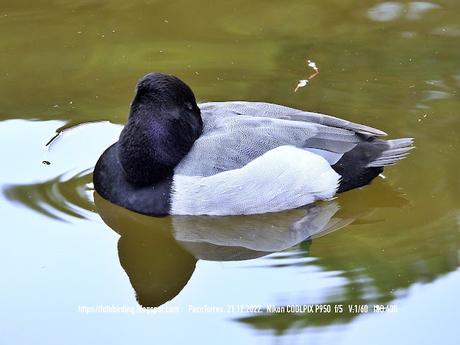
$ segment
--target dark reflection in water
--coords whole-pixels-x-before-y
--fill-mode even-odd
[[[177,243],[171,231],[172,226],[170,217],[158,218],[149,217],[132,212],[110,203],[102,198],[95,191],[94,198],[97,210],[106,224],[120,235],[118,250],[120,262],[126,272],[135,291],[138,302],[145,307],[154,307],[159,306],[176,296],[187,283],[195,268],[196,258]]]
[[[139,303],[145,307],[158,306],[175,297],[187,283],[193,272],[197,260],[230,261],[253,259],[284,250],[286,254],[272,263],[282,266],[285,258],[295,258],[288,265],[298,265],[307,264],[304,259],[312,256],[311,249],[316,239],[354,223],[373,225],[377,221],[369,221],[364,218],[379,208],[392,207],[404,207],[409,202],[399,193],[394,191],[382,181],[377,181],[374,190],[368,189],[360,191],[361,198],[353,201],[346,197],[319,203],[302,208],[273,214],[235,217],[189,217],[185,216],[158,218],[141,215],[112,204],[102,198],[95,192],[94,197],[96,209],[106,224],[121,236],[118,245],[120,262],[126,272],[135,291]],[[355,272],[360,263],[347,262],[335,263],[322,263],[319,257],[313,261],[328,270],[343,270],[345,278],[350,279],[349,294],[354,294],[354,275],[369,276],[366,272]],[[340,243],[344,247],[354,247],[354,242],[351,238],[346,244]],[[380,199],[372,198],[372,193],[379,193]],[[369,280],[365,283],[371,286],[377,283]],[[364,295],[358,289],[355,294]]]

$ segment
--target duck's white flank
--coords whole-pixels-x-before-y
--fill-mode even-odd
[[[208,177],[175,174],[173,184],[171,199],[171,214],[180,215],[228,215],[253,214],[279,211],[299,207],[319,200],[331,198],[335,194],[339,184],[340,175],[336,173],[325,159],[320,156],[305,150],[291,146],[281,146],[267,152],[241,168],[225,171]]]

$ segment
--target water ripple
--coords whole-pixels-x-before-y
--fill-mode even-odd
[[[44,182],[20,185],[7,185],[3,187],[3,193],[7,200],[13,203],[19,203],[28,207],[41,214],[52,218],[58,220],[70,222],[75,218],[86,219],[92,220],[97,218],[92,197],[92,172],[87,170],[73,174],[63,174]]]

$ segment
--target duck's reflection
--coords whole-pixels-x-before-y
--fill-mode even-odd
[[[406,202],[398,193],[394,192],[384,183],[377,183],[380,197],[373,202],[365,196],[365,191],[359,200],[349,203],[337,200],[315,204],[302,208],[278,213],[248,216],[218,217],[192,217],[182,216],[158,218],[141,215],[112,204],[95,193],[94,198],[97,210],[106,224],[121,236],[118,245],[120,263],[128,275],[131,283],[136,292],[138,302],[145,307],[156,307],[175,297],[187,283],[193,273],[197,259],[218,261],[243,260],[252,259],[287,249],[309,239],[314,239],[345,227],[375,209],[389,205],[398,207]]]
[[[106,224],[121,236],[118,243],[118,252],[121,265],[126,272],[135,291],[138,302],[145,307],[154,307],[159,306],[176,296],[187,283],[195,268],[196,260],[194,256],[180,246],[174,238],[171,230],[172,226],[170,217],[160,218],[154,218],[140,215],[110,203],[95,193],[94,198],[97,210]]]

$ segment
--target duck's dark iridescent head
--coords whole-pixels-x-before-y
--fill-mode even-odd
[[[131,106],[131,111],[136,110],[137,107],[141,105],[155,105],[156,107],[167,108],[172,108],[176,107],[181,109],[181,110],[194,112],[198,114],[201,113],[196,103],[195,97],[190,87],[178,78],[174,76],[165,74],[152,72],[146,75],[138,81],[136,89],[136,95]]]
[[[128,121],[120,136],[118,144],[118,156],[127,180],[136,185],[147,185],[152,184],[171,174],[174,168],[188,152],[202,131],[202,122],[200,110],[196,103],[195,97],[192,91],[186,84],[176,77],[159,73],[149,73],[138,82],[135,96],[132,102]]]

